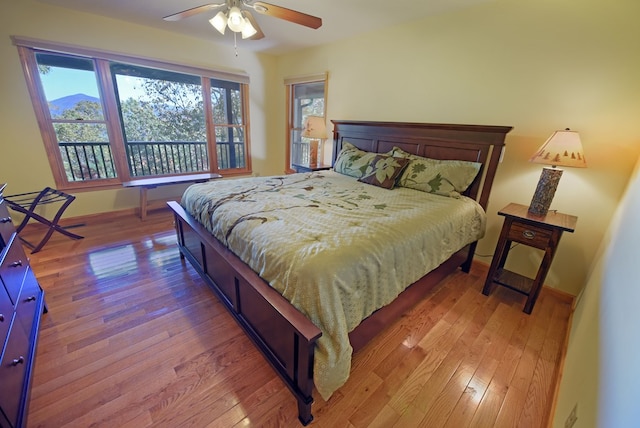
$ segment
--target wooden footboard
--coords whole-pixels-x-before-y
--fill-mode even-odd
[[[302,424],[306,425],[314,419],[311,413],[313,385],[313,367],[315,343],[322,333],[319,329],[237,257],[212,236],[209,232],[192,218],[177,202],[167,202],[174,213],[179,248],[182,256],[188,260],[217,295],[221,301],[290,389],[298,403],[299,418]]]

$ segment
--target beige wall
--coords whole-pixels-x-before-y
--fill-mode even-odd
[[[333,44],[279,57],[253,54],[241,49],[237,58],[231,48],[134,25],[52,7],[29,0],[4,2],[0,22],[0,112],[0,182],[9,182],[9,193],[38,189],[53,183],[15,48],[8,35],[40,38],[201,66],[246,71],[251,77],[251,134],[254,172],[263,175],[281,173],[284,165],[284,77],[329,71],[328,119],[352,119],[489,124],[515,126],[507,139],[507,151],[500,167],[490,205],[487,236],[479,243],[479,254],[491,254],[503,220],[495,212],[510,201],[529,204],[541,169],[526,160],[554,130],[569,127],[580,132],[590,168],[566,170],[551,208],[579,216],[576,233],[564,235],[546,284],[576,295],[586,290],[578,304],[556,416],[556,426],[561,426],[574,403],[580,403],[579,420],[589,426],[594,417],[598,384],[596,378],[598,357],[583,358],[598,346],[597,327],[601,259],[597,249],[607,247],[603,239],[640,152],[640,134],[636,125],[640,110],[640,27],[635,22],[640,13],[638,0],[577,0],[521,2],[512,0],[498,0],[466,10],[387,29],[375,29],[369,34]],[[129,208],[138,204],[136,191],[126,189],[79,194],[69,213],[75,215]],[[526,248],[518,248],[511,263],[524,274],[533,272],[542,256]]]
[[[637,364],[637,357],[639,352],[637,299],[638,293],[637,266],[640,230],[637,220],[640,203],[640,159],[638,159],[632,178],[608,228],[603,241],[591,266],[587,281],[575,309],[556,408],[553,427],[562,428],[573,407],[577,406],[578,426],[582,428],[618,426],[637,426],[639,421],[634,393],[640,374]]]
[[[634,21],[640,14],[640,1],[617,1],[614,9],[607,2],[574,0],[523,2],[506,0],[492,2],[459,12],[435,17],[392,28],[375,30],[368,34],[337,43],[284,56],[278,58],[278,74],[282,77],[328,70],[329,74],[328,119],[357,119],[509,125],[515,128],[507,137],[507,149],[497,177],[489,207],[488,233],[479,246],[479,254],[492,254],[502,222],[495,212],[511,201],[529,205],[542,165],[528,163],[528,159],[554,130],[568,127],[580,132],[589,167],[585,169],[566,169],[551,208],[579,216],[576,233],[564,235],[546,283],[576,296],[585,282],[587,272],[640,151],[640,134],[636,125],[640,112],[640,27]],[[534,274],[542,255],[526,247],[517,247],[510,261],[520,273]]]
[[[637,303],[640,298],[637,274],[638,254],[640,247],[640,174],[636,173],[629,186],[610,228],[611,236],[604,259],[604,266],[600,288],[596,288],[600,296],[599,327],[599,353],[600,357],[599,370],[599,383],[597,427],[640,426],[640,414],[635,392],[640,378],[640,367],[637,362],[640,351],[640,314]],[[576,354],[580,354],[583,349],[578,349]]]
[[[128,23],[63,9],[28,0],[3,2],[0,18],[0,94],[0,128],[2,132],[0,139],[0,182],[8,182],[7,194],[26,192],[55,186],[29,96],[17,52],[10,39],[12,35],[83,46],[207,68],[245,72],[250,75],[250,94],[252,157],[254,169],[264,175],[279,173],[283,170],[284,149],[268,150],[267,143],[276,132],[275,126],[267,123],[267,113],[271,108],[268,101],[274,98],[273,85],[268,84],[275,69],[275,57],[259,55],[240,49],[237,58],[232,47],[215,44],[211,41],[199,40]],[[113,190],[75,193],[77,198],[64,216],[74,216],[132,208],[138,205],[138,193],[136,189]],[[150,191],[150,197],[179,196],[186,186],[168,186]]]

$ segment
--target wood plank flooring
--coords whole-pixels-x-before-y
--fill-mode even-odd
[[[28,418],[29,427],[299,427],[296,404],[290,393],[188,263],[178,257],[170,211],[162,210],[150,213],[144,223],[132,214],[88,217],[85,225],[73,230],[86,238],[77,242],[56,233],[41,252],[31,256],[33,268],[45,292],[49,311],[42,319]],[[314,427],[542,427],[547,425],[570,315],[570,302],[544,289],[530,317],[522,312],[524,297],[501,287],[489,297],[480,294],[487,267],[477,263],[470,274],[456,273],[448,277],[412,310],[392,324],[354,356],[350,380],[325,403],[318,395],[313,406]],[[37,242],[37,225],[23,233]]]

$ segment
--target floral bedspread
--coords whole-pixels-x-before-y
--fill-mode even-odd
[[[485,229],[485,213],[476,202],[468,198],[456,199],[405,188],[385,189],[362,183],[353,178],[330,171],[273,177],[220,180],[193,185],[186,190],[181,205],[214,235],[322,330],[315,354],[314,383],[321,396],[326,399],[347,380],[350,371],[352,350],[347,334],[374,311],[391,302],[405,288],[439,265],[460,248],[482,237]]]

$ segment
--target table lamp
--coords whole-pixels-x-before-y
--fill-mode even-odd
[[[320,150],[320,163],[322,163],[322,155],[323,151],[322,144],[323,140],[327,138],[327,134],[324,117],[318,116],[307,116],[303,126],[304,128],[301,136],[307,138],[311,138],[309,149],[309,166],[314,167],[318,165],[318,153]]]
[[[544,167],[531,202],[528,212],[534,215],[541,216],[546,215],[553,199],[558,184],[564,170],[556,168],[557,166],[580,167],[586,167],[586,162],[581,142],[578,133],[568,128],[564,130],[555,131],[530,159],[530,162],[540,163],[552,166],[550,167]]]

